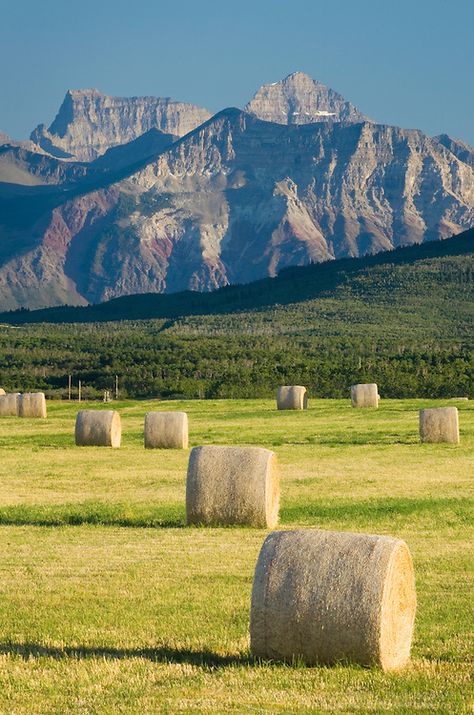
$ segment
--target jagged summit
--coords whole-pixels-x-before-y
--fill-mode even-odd
[[[324,121],[344,122],[355,122],[368,121],[368,117],[364,115],[350,102],[333,90],[301,71],[295,71],[279,82],[263,85],[256,93],[251,101],[246,105],[245,110],[264,120],[284,124],[305,124]]]
[[[104,153],[111,147],[132,141],[151,129],[155,128],[167,134],[182,136],[207,120],[212,115],[207,110],[188,103],[179,102],[166,97],[116,97],[104,94],[96,89],[83,89],[79,90],[68,90],[57,114],[49,129],[42,123],[31,133],[31,140],[56,157],[85,161],[91,161]]]

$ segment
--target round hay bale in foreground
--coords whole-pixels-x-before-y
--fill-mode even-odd
[[[348,660],[366,666],[378,665],[385,670],[400,669],[409,659],[416,605],[413,565],[408,547],[403,541],[389,537],[313,530],[272,532],[265,540],[258,559],[253,583],[250,622],[251,651],[253,656],[289,662],[301,658],[307,665],[335,663]]]
[[[148,449],[159,448],[188,449],[188,418],[186,413],[182,412],[150,412],[145,414],[144,431],[144,446]]]
[[[18,413],[21,418],[47,418],[47,413],[46,402],[44,393],[39,392],[37,393],[24,393],[19,396],[18,401]]]
[[[372,408],[378,408],[380,397],[378,393],[378,389],[377,384],[373,383],[368,384],[358,384],[351,386],[351,399],[352,407],[359,408],[371,407]]]
[[[433,443],[445,442],[459,444],[459,432],[458,409],[455,407],[444,407],[442,408],[431,408],[419,410],[419,426],[421,442]]]
[[[118,412],[111,410],[83,410],[78,412],[76,419],[75,434],[75,443],[79,446],[107,446],[115,448],[119,448],[121,443],[121,419]]]
[[[192,449],[189,461],[186,486],[186,515],[188,524],[217,525],[247,525],[265,528],[273,528],[278,521],[279,503],[279,482],[275,452],[263,448],[251,447],[202,446]]]
[[[20,393],[8,393],[0,396],[0,416],[18,416],[19,402]]]
[[[308,402],[306,392],[306,387],[302,386],[280,386],[277,391],[277,410],[300,410],[307,409]]]

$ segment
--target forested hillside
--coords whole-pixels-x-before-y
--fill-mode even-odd
[[[53,394],[67,396],[68,374],[72,375],[75,396],[79,378],[83,383],[83,396],[100,397],[105,389],[113,389],[118,374],[120,396],[195,397],[251,397],[271,395],[278,384],[307,384],[311,395],[326,397],[347,397],[352,382],[377,381],[383,396],[474,397],[474,320],[474,270],[473,231],[458,238],[372,257],[284,271],[280,278],[224,289],[212,294],[182,294],[175,296],[133,296],[90,308],[62,309],[33,313],[24,312],[4,316],[17,325],[4,324],[0,334],[0,385],[9,390],[41,389]],[[119,317],[119,308],[123,318],[135,315],[135,319],[110,322],[18,325],[20,319]],[[146,315],[161,314],[161,319],[136,320],[139,310]],[[207,308],[209,315],[198,315]]]

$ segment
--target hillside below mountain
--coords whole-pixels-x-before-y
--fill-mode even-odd
[[[152,294],[127,296],[96,305],[81,307],[66,306],[33,311],[23,310],[0,314],[0,323],[16,324],[48,322],[60,323],[164,319],[180,319],[180,326],[187,325],[199,330],[263,333],[312,332],[317,329],[318,320],[326,324],[325,333],[363,335],[367,329],[372,333],[388,336],[391,330],[408,336],[413,325],[426,336],[472,338],[472,320],[474,313],[474,228],[458,236],[441,241],[406,247],[361,258],[344,259],[301,267],[286,268],[277,277],[264,279],[245,285],[228,286],[210,293],[186,292],[167,295]],[[196,322],[185,316],[201,316]],[[236,314],[222,319],[222,314]]]
[[[474,396],[474,338],[471,326],[474,312],[474,230],[459,237],[402,248],[374,256],[285,269],[279,277],[241,286],[229,286],[212,293],[131,296],[84,308],[58,308],[32,312],[26,310],[0,316],[0,383],[8,390],[43,390],[50,396],[68,398],[68,381],[72,375],[73,399],[81,379],[83,399],[103,399],[104,390],[112,391],[118,375],[121,397],[201,398],[271,397],[279,384],[304,384],[311,398],[332,397],[349,398],[349,386],[357,382],[377,382],[382,398]],[[459,407],[470,409],[464,401]]]

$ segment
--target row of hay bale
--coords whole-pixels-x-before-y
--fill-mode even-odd
[[[2,389],[0,393],[0,416],[15,416],[25,418],[47,418],[47,413],[46,402],[44,393],[40,392],[34,393],[7,393]]]
[[[107,446],[119,449],[121,443],[121,420],[118,412],[111,410],[81,410],[76,417],[75,440],[77,446]],[[183,412],[150,412],[145,415],[144,432],[144,445],[146,449],[161,448],[188,449],[188,421],[187,414]],[[420,440],[424,443],[437,443],[444,442],[458,444],[460,440],[459,435],[459,416],[457,407],[423,408],[419,413],[419,422]],[[29,400],[24,402],[29,408],[20,412],[20,416],[46,417],[46,405],[35,411]],[[1,411],[2,396],[0,399],[0,414],[8,414]]]
[[[305,410],[308,406],[307,388],[298,384],[293,386],[280,386],[277,391],[276,401],[278,410]],[[377,408],[380,400],[377,384],[373,383],[369,384],[358,384],[351,386],[351,403],[353,408]]]
[[[77,446],[102,446],[119,448],[121,444],[121,419],[118,411],[108,410],[80,410],[76,416],[75,433],[75,442]],[[185,412],[150,412],[145,415],[144,428],[144,445],[146,449],[160,448],[165,449],[188,449],[188,418]]]
[[[421,442],[432,443],[445,442],[459,444],[459,419],[457,407],[442,407],[440,408],[426,408],[419,411],[419,429]],[[300,410],[307,409],[308,404],[305,386],[281,386],[277,392],[277,409],[282,410]],[[378,408],[380,400],[377,383],[357,384],[351,387],[351,403],[353,408]],[[468,400],[463,396],[462,398],[450,398],[458,400]]]

